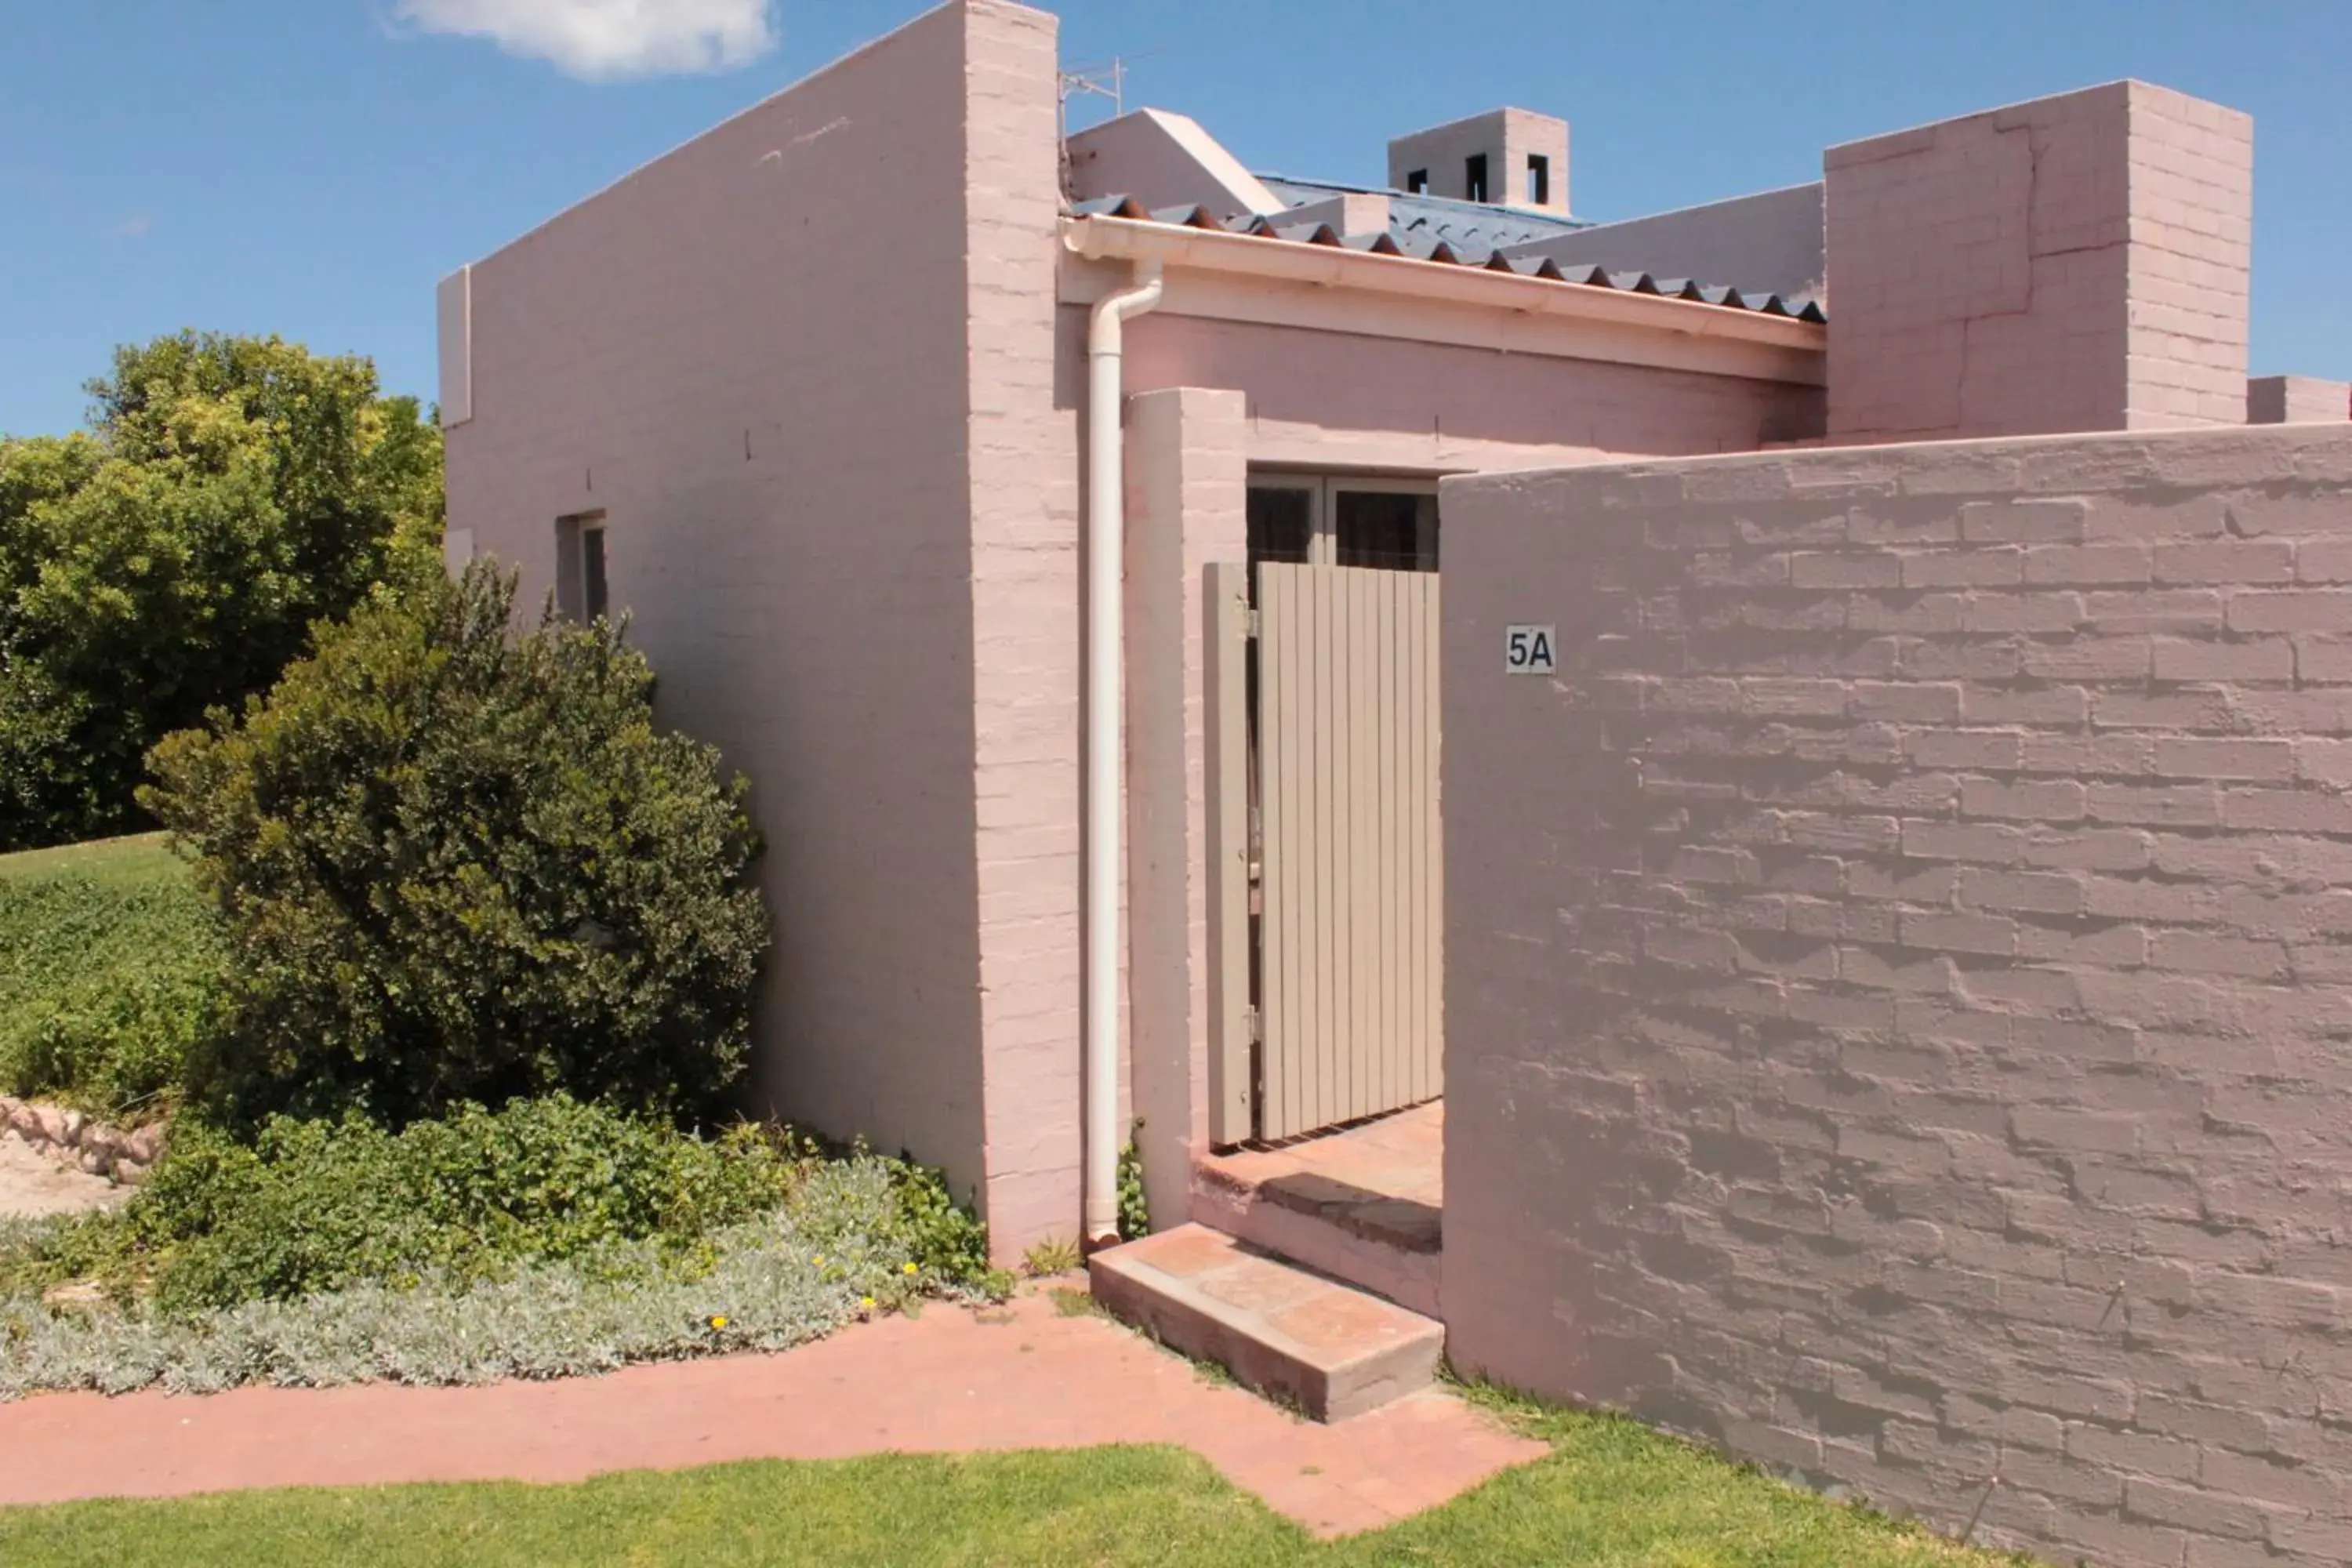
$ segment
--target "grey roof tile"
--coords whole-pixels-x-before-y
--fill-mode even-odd
[[[1808,298],[1746,294],[1733,287],[1703,284],[1687,279],[1659,279],[1645,271],[1609,271],[1596,265],[1561,266],[1549,258],[1505,256],[1502,247],[1588,225],[1474,204],[1376,191],[1390,197],[1391,222],[1385,233],[1341,237],[1327,223],[1280,223],[1280,215],[1248,215],[1226,222],[1202,205],[1176,205],[1150,210],[1125,195],[1108,195],[1072,205],[1073,216],[1120,217],[1265,238],[1277,242],[1338,246],[1367,253],[1396,255],[1433,264],[1465,266],[1627,292],[1674,298],[1819,323],[1827,320],[1820,303]],[[1359,189],[1260,175],[1271,191],[1296,205]],[[1550,226],[1528,233],[1529,223]]]

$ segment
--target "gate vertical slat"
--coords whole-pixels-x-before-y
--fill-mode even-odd
[[[1337,1120],[1333,1110],[1344,1026],[1347,950],[1344,910],[1338,893],[1345,868],[1344,832],[1344,782],[1345,710],[1339,699],[1345,668],[1329,654],[1344,637],[1343,608],[1328,574],[1309,579],[1308,587],[1316,616],[1308,656],[1316,674],[1315,732],[1321,787],[1316,817],[1318,854],[1316,889],[1321,963],[1314,1057],[1306,1113],[1317,1126]]]
[[[1237,563],[1214,563],[1206,567],[1203,599],[1206,780],[1208,993],[1210,1011],[1208,1076],[1209,1139],[1213,1145],[1230,1145],[1253,1137],[1254,1092],[1246,1010],[1250,1004],[1250,865],[1247,685],[1247,568]]]
[[[1438,658],[1442,579],[1431,574],[1420,593],[1419,681],[1423,696],[1423,720],[1420,733],[1421,767],[1418,781],[1422,799],[1418,832],[1427,868],[1422,912],[1425,929],[1418,952],[1423,978],[1422,1031],[1433,1047],[1420,1055],[1420,1097],[1429,1099],[1444,1094],[1443,1013],[1444,863]]]
[[[1410,694],[1405,704],[1409,727],[1403,749],[1406,775],[1401,785],[1401,800],[1409,816],[1405,859],[1408,906],[1413,925],[1403,953],[1408,968],[1400,1000],[1416,1034],[1423,1021],[1423,1001],[1427,980],[1422,961],[1427,929],[1429,889],[1424,842],[1418,829],[1422,815],[1423,774],[1425,763],[1421,743],[1427,715],[1421,661],[1408,654],[1406,678]],[[1401,617],[1401,646],[1412,649],[1424,636],[1422,595],[1409,595]],[[1408,1061],[1404,1094],[1415,1101],[1425,1096],[1425,1077],[1417,1055]]]
[[[1335,1120],[1357,1117],[1368,1097],[1360,1093],[1363,994],[1367,980],[1363,910],[1359,898],[1364,869],[1359,828],[1366,801],[1360,768],[1363,731],[1367,716],[1360,702],[1366,626],[1361,608],[1362,574],[1349,573],[1335,584],[1335,597],[1344,605],[1345,622],[1339,684],[1345,718],[1345,742],[1338,784],[1338,809],[1344,821],[1345,865],[1340,874],[1339,893],[1347,938],[1347,1002],[1341,1013],[1341,1046],[1334,1063],[1339,1092],[1335,1098]]]
[[[1421,721],[1416,731],[1416,771],[1415,774],[1416,842],[1421,888],[1419,908],[1422,925],[1414,951],[1417,975],[1418,1026],[1427,1037],[1438,1037],[1434,1014],[1439,1001],[1438,977],[1431,959],[1439,914],[1436,902],[1441,886],[1437,872],[1434,786],[1436,760],[1434,754],[1436,690],[1433,677],[1433,658],[1420,660],[1415,673]],[[1432,648],[1437,633],[1435,609],[1437,581],[1433,576],[1415,605],[1414,641],[1424,649]],[[1427,1052],[1416,1060],[1415,1095],[1425,1099],[1439,1093],[1436,1054]]]
[[[1284,959],[1280,982],[1282,1037],[1292,1043],[1288,1050],[1268,1048],[1265,1069],[1268,1081],[1267,1130],[1292,1125],[1296,1113],[1296,1053],[1305,1044],[1305,987],[1312,979],[1303,945],[1311,938],[1311,910],[1305,907],[1300,870],[1311,848],[1302,836],[1297,792],[1286,790],[1265,794],[1265,799],[1278,803],[1283,845],[1283,916],[1277,929]],[[1294,720],[1292,686],[1297,658],[1294,645],[1300,630],[1290,582],[1270,580],[1266,620],[1274,631],[1272,671],[1266,686],[1278,696],[1278,706],[1270,721],[1279,741],[1273,759],[1276,768],[1302,773],[1307,759],[1298,752],[1303,731]]]
[[[1328,575],[1315,581],[1315,644],[1325,655],[1315,660],[1318,741],[1324,761],[1324,803],[1314,826],[1322,846],[1322,875],[1315,887],[1324,928],[1324,999],[1315,1068],[1315,1096],[1310,1111],[1318,1126],[1340,1120],[1339,1084],[1348,1048],[1348,608],[1343,584]]]
[[[1349,579],[1352,616],[1350,678],[1354,742],[1350,773],[1351,858],[1350,884],[1356,971],[1349,1048],[1350,1116],[1366,1115],[1383,1104],[1378,1089],[1380,993],[1384,987],[1379,936],[1377,814],[1381,795],[1378,747],[1379,664],[1384,651],[1379,619],[1380,592],[1385,574],[1363,573]]]
[[[1406,928],[1401,943],[1398,1002],[1409,1042],[1418,1031],[1421,977],[1418,952],[1423,929],[1423,902],[1427,892],[1419,859],[1419,841],[1417,833],[1420,756],[1418,739],[1423,720],[1418,663],[1410,647],[1419,636],[1419,596],[1408,588],[1400,596],[1398,630],[1400,697],[1399,708],[1403,728],[1398,750],[1397,797],[1402,820],[1398,867],[1402,889],[1401,910]],[[1409,1103],[1421,1098],[1421,1077],[1413,1053],[1408,1048],[1400,1066],[1400,1098]]]
[[[1317,1098],[1329,1013],[1331,941],[1325,895],[1328,879],[1328,789],[1298,795],[1293,819],[1302,839],[1300,915],[1307,921],[1300,1019],[1304,1049],[1291,1061],[1293,1122],[1300,1127],[1317,1125],[1320,1108]],[[1320,717],[1327,705],[1328,664],[1312,655],[1323,634],[1319,599],[1311,577],[1297,582],[1291,641],[1292,668],[1306,700],[1291,714],[1307,778],[1328,784],[1329,729]]]
[[[1356,586],[1364,608],[1364,662],[1357,680],[1357,699],[1364,707],[1364,748],[1357,755],[1357,785],[1362,792],[1362,827],[1357,839],[1357,900],[1364,911],[1364,961],[1368,982],[1364,991],[1364,1037],[1355,1049],[1364,1087],[1359,1117],[1395,1105],[1388,1068],[1390,1050],[1390,971],[1395,968],[1395,942],[1391,942],[1388,906],[1388,845],[1380,827],[1390,806],[1388,672],[1397,658],[1395,583],[1402,572],[1370,572]]]
[[[1381,956],[1390,971],[1397,970],[1398,939],[1404,928],[1399,903],[1402,893],[1397,871],[1397,784],[1405,773],[1397,760],[1397,740],[1405,731],[1397,709],[1397,668],[1404,657],[1400,639],[1386,637],[1381,648],[1381,726],[1379,852],[1379,883],[1372,894],[1381,900]],[[1404,1032],[1400,1026],[1395,983],[1381,985],[1381,1103],[1396,1106],[1404,1066]],[[1404,574],[1391,571],[1381,579],[1381,623],[1393,628],[1404,600]]]
[[[1355,772],[1357,648],[1355,616],[1355,571],[1331,582],[1331,605],[1336,612],[1336,669],[1331,674],[1331,700],[1337,723],[1330,727],[1334,749],[1331,770],[1331,825],[1339,832],[1330,900],[1334,903],[1334,932],[1339,938],[1339,1005],[1330,1012],[1338,1047],[1331,1055],[1331,1103],[1324,1113],[1334,1122],[1355,1117],[1355,1005],[1362,983],[1357,950],[1360,935],[1355,910]]]
[[[1284,588],[1272,571],[1260,566],[1257,591],[1260,617],[1257,700],[1261,878],[1260,962],[1261,965],[1260,1026],[1263,1042],[1259,1057],[1257,1123],[1265,1135],[1286,1115],[1287,1100],[1276,1040],[1296,1040],[1296,1029],[1287,1011],[1296,988],[1290,947],[1297,922],[1290,910],[1289,879],[1291,858],[1286,795],[1271,792],[1265,786],[1296,763],[1286,754],[1289,731],[1283,721],[1286,660],[1279,645],[1286,631],[1276,604]]]
[[[1318,1126],[1334,1121],[1345,1025],[1348,952],[1345,907],[1340,893],[1346,858],[1344,838],[1346,714],[1343,701],[1345,616],[1343,597],[1328,578],[1317,578],[1308,584],[1318,616],[1312,647],[1318,696],[1315,713],[1321,787],[1317,816],[1319,853],[1317,889],[1324,966],[1320,976],[1316,1058],[1311,1075],[1314,1088],[1308,1112]]]
[[[1302,1049],[1291,1056],[1291,1125],[1311,1125],[1318,1108],[1314,1101],[1314,1087],[1326,1045],[1321,1033],[1328,1016],[1329,931],[1321,894],[1328,878],[1328,851],[1321,828],[1328,818],[1328,795],[1320,791],[1297,793],[1293,821],[1300,839],[1299,881],[1303,956],[1298,1017]],[[1311,578],[1297,581],[1289,640],[1290,668],[1306,699],[1290,718],[1302,760],[1302,777],[1319,784],[1328,779],[1328,727],[1318,720],[1324,699],[1320,685],[1328,671],[1310,655],[1320,626]]]

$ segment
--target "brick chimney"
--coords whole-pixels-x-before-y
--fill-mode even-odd
[[[1566,121],[1521,109],[1503,108],[1391,140],[1388,148],[1388,177],[1391,187],[1410,193],[1488,203],[1565,216],[1569,214],[1570,125]]]

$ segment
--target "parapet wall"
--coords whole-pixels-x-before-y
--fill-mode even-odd
[[[2312,427],[1818,450],[1449,480],[1444,677],[1448,1091],[1445,1307],[1457,1364],[1551,1394],[1625,1406],[1774,1468],[2053,1559],[2127,1564],[2340,1563],[2352,1558],[2352,429]],[[1551,679],[1504,673],[1507,626],[1556,624],[1562,663]]]
[[[1829,435],[1833,441],[1873,441],[2230,425],[2244,423],[2252,200],[2252,121],[2242,113],[2143,82],[2123,81],[1835,147],[1824,153],[1830,314]]]

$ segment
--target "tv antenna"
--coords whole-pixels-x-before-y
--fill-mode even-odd
[[[1130,55],[1114,56],[1108,61],[1076,66],[1058,72],[1061,100],[1065,109],[1072,96],[1100,96],[1112,100],[1114,117],[1124,114],[1124,84],[1129,67],[1134,61],[1151,58],[1167,52],[1163,46]]]
[[[1062,187],[1066,201],[1069,199],[1072,187],[1067,141],[1069,134],[1069,103],[1074,97],[1095,96],[1111,100],[1114,119],[1125,113],[1125,79],[1131,62],[1167,53],[1165,47],[1157,47],[1136,54],[1114,56],[1107,61],[1076,66],[1057,71],[1057,110]]]

